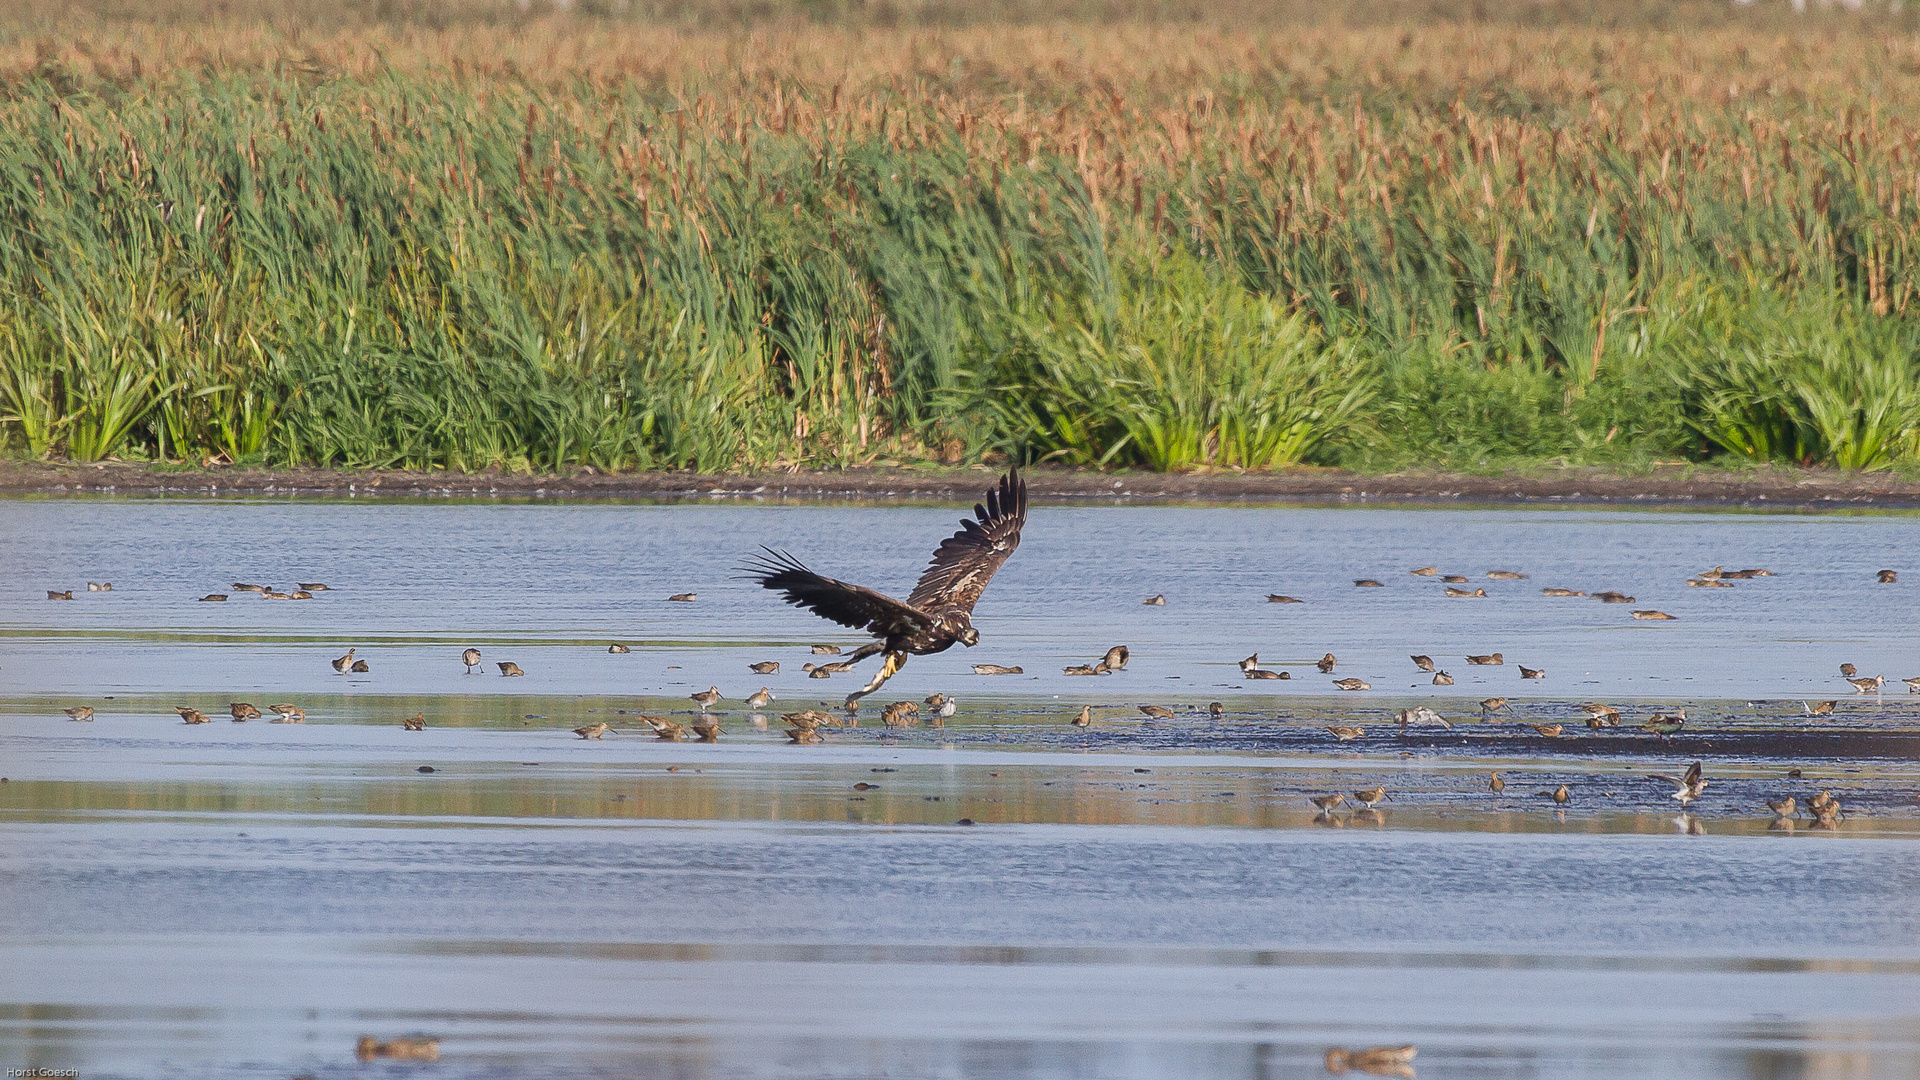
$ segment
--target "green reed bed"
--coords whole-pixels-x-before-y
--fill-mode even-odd
[[[1788,37],[1730,28],[1682,36],[1439,26],[1288,33],[1135,26],[1095,42],[1050,28],[693,34],[550,19],[518,30],[363,29],[316,41],[253,25],[193,36],[111,22],[0,52],[0,440],[15,455],[456,469],[734,469],[1010,456],[1158,469],[1538,461],[1759,460],[1881,469],[1920,461],[1920,45],[1855,30],[1818,55]]]

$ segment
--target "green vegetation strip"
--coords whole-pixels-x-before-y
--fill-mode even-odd
[[[1352,29],[1152,21],[1052,29],[993,22],[931,33],[883,28],[682,31],[596,18],[358,24],[303,33],[285,20],[140,23],[107,13],[0,39],[0,443],[14,455],[425,469],[752,469],[1007,457],[1107,467],[1268,469],[1304,461],[1362,468],[1737,459],[1881,469],[1920,461],[1920,39],[1847,22],[1722,21],[1688,32],[1425,23]]]

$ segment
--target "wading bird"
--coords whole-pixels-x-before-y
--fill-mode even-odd
[[[462,652],[462,659],[468,674],[472,674],[474,670],[481,662],[481,651],[475,648],[468,648]]]
[[[230,714],[234,722],[243,722],[253,719],[259,718],[261,714],[258,708],[250,703],[240,702],[230,703]]]
[[[272,723],[303,723],[305,719],[305,714],[303,709],[291,704],[281,703],[283,704],[269,704],[268,709],[278,715]]]
[[[619,655],[631,653],[631,648],[623,643],[613,642],[609,646],[607,651],[611,654]]]
[[[751,709],[762,709],[775,700],[775,696],[768,688],[764,686],[744,700]]]
[[[350,648],[347,654],[332,661],[330,666],[338,673],[347,674],[353,666],[356,649]]]
[[[1434,663],[1431,657],[1426,655],[1412,655],[1410,658],[1420,671],[1432,673],[1436,670]]]
[[[78,706],[64,709],[64,713],[70,720],[75,721],[89,722],[93,720],[95,710],[91,707],[83,706]]]
[[[757,674],[777,674],[780,669],[780,663],[776,661],[766,661],[754,663],[749,665],[750,670]]]
[[[1703,776],[1701,763],[1697,761],[1691,764],[1683,776],[1677,777],[1665,774],[1650,774],[1648,778],[1672,784],[1675,788],[1672,797],[1680,802],[1683,808],[1691,801],[1696,801],[1700,798],[1707,783]]]
[[[1103,669],[1108,672],[1124,670],[1130,657],[1130,651],[1126,645],[1117,645],[1110,648],[1105,654],[1100,664]]]
[[[498,662],[497,666],[502,677],[517,677],[524,676],[524,671],[514,662],[509,661],[505,662]]]
[[[1442,671],[1435,671],[1432,685],[1447,686],[1455,685],[1455,680],[1448,672]]]
[[[1027,511],[1026,487],[1016,470],[1010,470],[974,509],[977,520],[963,519],[960,531],[941,543],[907,600],[902,602],[871,589],[818,575],[787,553],[764,548],[755,565],[743,568],[765,588],[782,592],[787,603],[806,608],[841,625],[867,631],[879,639],[856,650],[846,662],[853,663],[883,651],[887,658],[873,680],[847,698],[850,703],[876,691],[902,667],[908,656],[942,653],[956,643],[971,647],[980,639],[970,620],[973,609],[993,575],[1018,546]]]

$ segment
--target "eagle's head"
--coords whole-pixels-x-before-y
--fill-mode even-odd
[[[974,627],[969,626],[961,632],[957,640],[965,646],[970,647],[977,645],[979,638],[978,632]]]

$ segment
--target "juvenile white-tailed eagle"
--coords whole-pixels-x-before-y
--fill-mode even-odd
[[[971,611],[994,574],[1018,546],[1027,511],[1026,488],[1016,469],[1011,469],[974,509],[976,520],[962,519],[960,531],[942,542],[905,603],[874,590],[818,575],[787,553],[763,547],[745,570],[765,588],[782,592],[787,603],[804,608],[847,627],[866,630],[880,639],[856,650],[844,663],[851,664],[882,651],[887,654],[883,667],[868,685],[847,697],[849,704],[879,689],[903,665],[908,654],[937,654],[957,643],[971,647],[980,639],[971,622]]]

